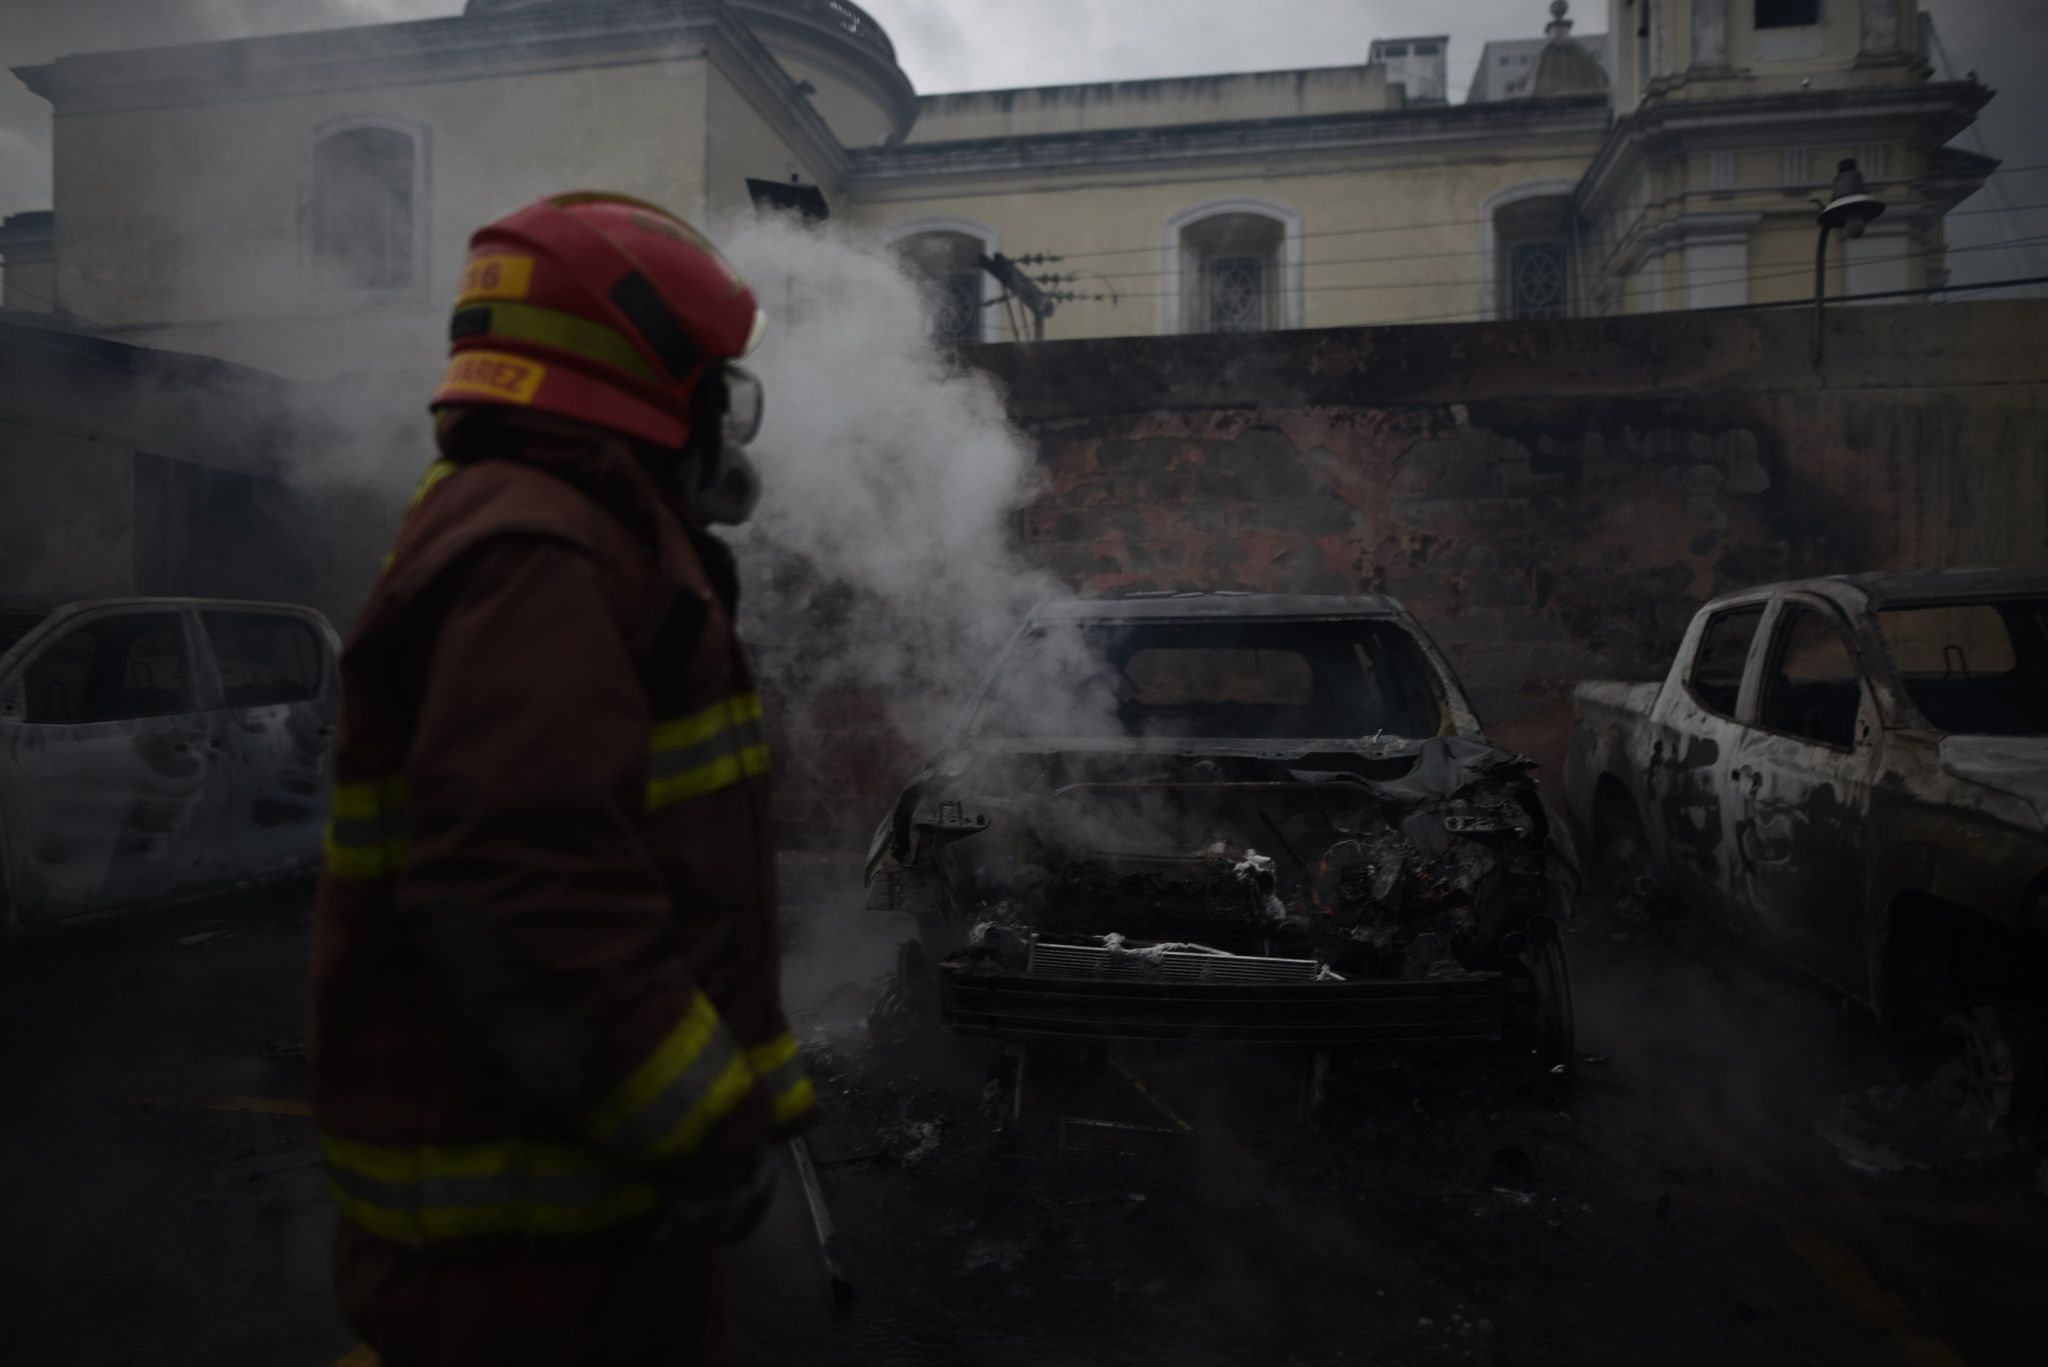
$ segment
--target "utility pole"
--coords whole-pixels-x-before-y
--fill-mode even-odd
[[[1009,258],[1000,253],[983,255],[979,259],[980,267],[992,276],[1033,315],[1034,340],[1044,341],[1046,320],[1056,309],[1057,301],[1049,296]]]

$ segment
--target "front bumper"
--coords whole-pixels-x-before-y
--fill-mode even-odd
[[[1527,1010],[1502,973],[1475,973],[1429,979],[1320,982],[1194,982],[990,972],[949,961],[938,968],[941,1016],[948,1029],[964,1034],[1104,1040],[1188,1041],[1238,1045],[1491,1044],[1501,1042]]]

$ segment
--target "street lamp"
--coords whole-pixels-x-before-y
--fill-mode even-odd
[[[1882,201],[1867,193],[1864,179],[1852,158],[1841,160],[1831,188],[1831,199],[1821,207],[1817,219],[1819,230],[1817,241],[1812,356],[1815,366],[1820,365],[1823,353],[1823,312],[1825,289],[1825,264],[1830,230],[1839,229],[1849,238],[1861,237],[1868,223],[1884,213],[1886,206]]]

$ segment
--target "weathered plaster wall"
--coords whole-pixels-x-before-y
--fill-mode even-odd
[[[291,482],[284,464],[307,447],[289,387],[271,376],[212,360],[144,349],[28,324],[0,323],[0,595],[66,598],[144,594],[250,597],[310,602],[337,616],[353,607],[359,580],[339,567],[355,556],[366,509],[340,495]],[[373,552],[364,549],[360,561],[374,567]]]
[[[706,208],[708,65],[699,54],[665,54],[662,61],[514,73],[459,81],[430,80],[244,99],[61,114],[56,118],[56,296],[75,317],[147,345],[208,354],[296,377],[436,369],[445,349],[445,316],[474,228],[488,219],[567,185],[588,184],[654,199],[696,218]],[[415,230],[424,237],[421,272],[407,288],[382,293],[317,289],[302,257],[301,224],[313,140],[350,119],[387,120],[413,129],[424,164]],[[615,110],[616,120],[564,119],[562,110]]]
[[[920,101],[918,120],[907,141],[918,143],[1252,119],[1385,110],[1403,103],[1389,88],[1384,65],[1359,65],[1328,68],[955,93],[927,96]]]

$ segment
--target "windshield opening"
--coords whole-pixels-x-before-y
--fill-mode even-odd
[[[1915,708],[1934,728],[1957,735],[2048,736],[2048,598],[1930,604],[1879,610],[1878,621],[1896,669]]]
[[[1370,621],[1315,622],[1273,621],[1116,624],[1045,624],[1026,633],[1002,656],[970,729],[975,735],[1006,738],[1085,737],[1164,739],[1348,739],[1381,736],[1421,739],[1440,734],[1444,720],[1432,669],[1414,637],[1397,623]]]

